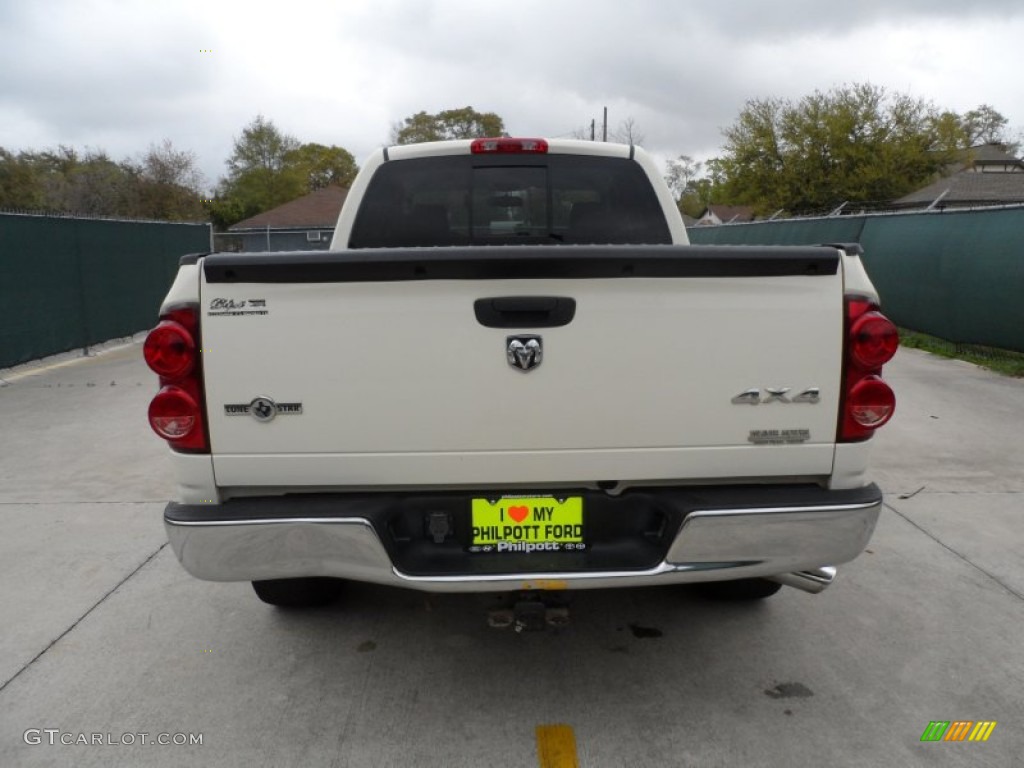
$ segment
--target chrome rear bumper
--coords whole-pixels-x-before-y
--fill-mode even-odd
[[[662,562],[637,570],[528,570],[425,575],[405,572],[396,566],[370,515],[350,514],[334,516],[321,512],[303,516],[303,496],[262,499],[250,517],[246,513],[253,500],[242,499],[219,506],[198,507],[169,504],[165,513],[165,525],[172,547],[185,569],[197,578],[218,581],[256,580],[314,576],[327,576],[439,592],[481,592],[539,589],[573,589],[639,586],[764,577],[810,592],[822,592],[835,578],[834,565],[855,559],[867,545],[881,509],[881,492],[873,485],[854,493],[820,491],[823,497],[818,503],[807,503],[802,492],[801,503],[687,510]],[[267,514],[268,505],[282,514]]]

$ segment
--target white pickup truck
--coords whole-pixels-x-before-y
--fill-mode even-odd
[[[349,192],[328,252],[211,253],[185,257],[143,351],[161,386],[149,408],[149,424],[170,445],[178,496],[165,509],[166,532],[184,569],[202,580],[251,580],[260,599],[281,606],[313,605],[333,600],[339,580],[350,579],[431,591],[528,591],[694,583],[723,598],[765,598],[784,584],[819,593],[867,544],[882,506],[881,492],[866,476],[869,437],[894,413],[894,394],[879,374],[898,346],[896,328],[881,313],[856,247],[691,247],[675,204],[649,155],[633,146],[575,141],[502,138],[389,147],[370,156]]]

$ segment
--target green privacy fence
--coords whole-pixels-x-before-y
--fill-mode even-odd
[[[866,216],[846,216],[826,219],[797,219],[716,226],[704,226],[687,229],[691,240],[694,244],[745,245],[778,244],[783,245],[810,245],[841,242],[859,242]]]
[[[976,344],[1024,352],[1024,207],[1011,208],[880,215],[851,216],[689,228],[690,241],[701,244],[807,244],[858,242],[864,247],[864,264],[881,297],[886,314],[898,325],[962,344]]]
[[[185,253],[209,250],[210,225],[120,221],[9,214],[0,214],[0,308],[4,322],[0,323],[0,368],[57,353],[132,334],[155,324],[157,310],[176,273],[178,258]]]

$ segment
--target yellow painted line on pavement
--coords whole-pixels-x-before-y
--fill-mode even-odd
[[[537,748],[540,768],[580,768],[577,756],[575,735],[571,726],[564,724],[552,724],[550,725],[537,725],[536,730]]]
[[[94,353],[87,356],[82,356],[72,359],[19,371],[3,377],[4,381],[10,383],[64,368],[96,361],[110,360],[115,353],[122,352],[134,346],[135,342],[131,342]]]
[[[6,381],[11,382],[45,373],[77,364],[82,360],[86,359],[85,357],[76,359],[52,364],[13,374],[4,378]]]

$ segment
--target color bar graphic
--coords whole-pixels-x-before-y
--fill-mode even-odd
[[[940,741],[953,742],[971,741],[976,742],[984,742],[988,740],[997,725],[997,721],[930,721],[921,736],[920,741],[925,742],[936,742]]]

